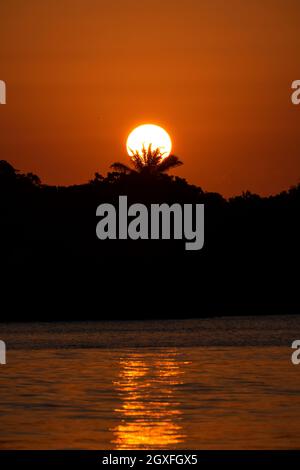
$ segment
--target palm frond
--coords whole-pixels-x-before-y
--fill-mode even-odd
[[[169,155],[168,157],[164,157],[164,153],[159,149],[161,148],[152,149],[152,144],[150,144],[147,149],[144,145],[141,151],[135,151],[130,148],[131,154],[130,159],[132,165],[134,169],[132,169],[128,166],[122,163],[118,162],[112,164],[111,167],[116,172],[125,174],[136,173],[148,174],[152,174],[152,175],[161,173],[166,172],[170,169],[182,165],[182,163],[177,156],[173,155]]]
[[[145,160],[145,156],[143,152],[141,155],[138,151],[133,152],[132,150],[132,156],[130,157],[131,159],[132,164],[136,170],[137,171],[142,171],[142,170],[146,164]]]
[[[159,172],[164,172],[176,167],[180,166],[183,164],[179,159],[177,156],[171,154],[167,157],[163,159],[162,160],[159,164],[157,169],[158,169]]]
[[[111,168],[117,172],[124,173],[126,173],[127,174],[132,172],[133,170],[128,166],[124,164],[119,162],[115,162],[109,167]]]

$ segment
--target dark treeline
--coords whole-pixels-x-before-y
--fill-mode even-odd
[[[285,314],[298,313],[300,304],[298,281],[300,184],[275,196],[263,197],[247,192],[227,200],[218,193],[207,192],[198,187],[188,184],[185,179],[167,175],[168,165],[158,171],[131,170],[124,165],[115,164],[105,178],[98,174],[86,184],[63,187],[45,185],[32,173],[24,174],[16,170],[8,162],[0,161],[0,216],[1,250],[1,320],[101,319],[124,318],[183,317],[213,315]],[[121,240],[101,241],[96,238],[96,208],[100,203],[109,202],[117,205],[119,195],[127,195],[129,203],[205,203],[205,246],[200,252],[185,251],[183,241]],[[176,166],[181,162],[173,160],[170,166]]]

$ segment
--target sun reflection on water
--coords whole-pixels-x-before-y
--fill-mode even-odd
[[[170,446],[177,446],[184,441],[185,437],[182,425],[182,414],[180,405],[176,400],[176,391],[183,383],[185,361],[181,361],[176,350],[168,350],[163,353],[151,352],[141,353],[129,352],[127,356],[123,356],[120,360],[120,369],[118,379],[114,384],[120,396],[120,406],[114,410],[121,417],[118,425],[112,429],[114,436],[112,443],[117,450],[131,449],[153,449],[166,448]]]

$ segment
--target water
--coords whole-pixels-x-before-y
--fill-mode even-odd
[[[300,367],[291,363],[291,342],[300,338],[300,317],[267,317],[225,318],[200,320],[129,322],[0,324],[0,338],[7,343],[7,364],[0,367],[0,449],[150,449],[277,449],[300,448]]]

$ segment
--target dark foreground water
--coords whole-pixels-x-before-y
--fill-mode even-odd
[[[0,324],[0,338],[7,343],[7,365],[0,365],[0,449],[209,449],[222,448],[245,449],[300,448],[300,367],[291,363],[291,341],[300,338],[300,317],[269,317],[224,318],[204,320],[129,322]]]

